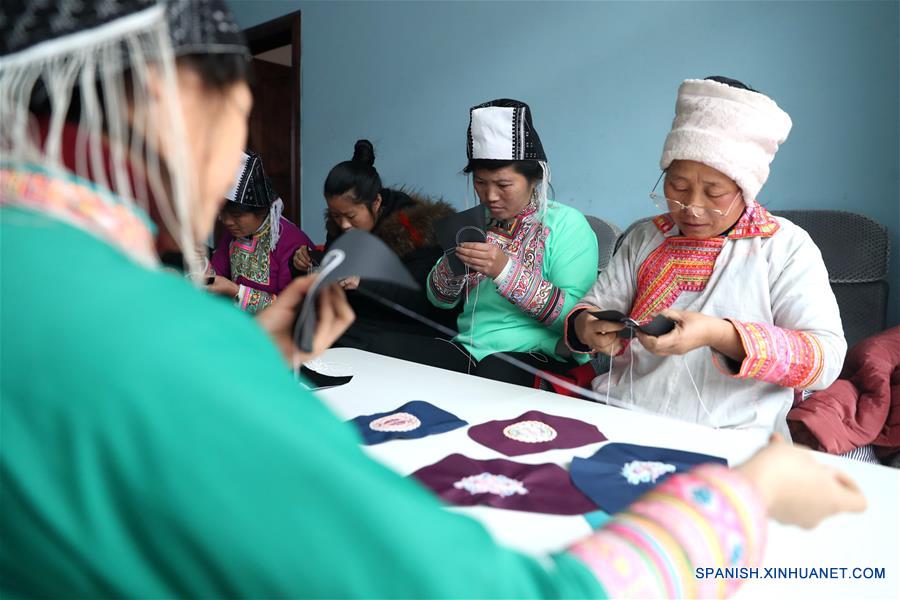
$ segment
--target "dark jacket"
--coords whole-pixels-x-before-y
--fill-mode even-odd
[[[360,287],[389,301],[394,302],[454,330],[459,310],[448,311],[435,308],[427,299],[425,290],[428,274],[442,254],[434,232],[434,222],[455,212],[451,206],[442,201],[435,201],[399,190],[383,189],[379,192],[382,198],[381,212],[372,232],[396,253],[414,278],[421,286],[420,290],[412,290],[386,283],[362,280]],[[368,349],[376,336],[385,332],[393,332],[440,335],[435,329],[426,326],[355,291],[349,291],[347,297],[358,318],[336,345]],[[326,249],[341,233],[336,223],[326,218]]]

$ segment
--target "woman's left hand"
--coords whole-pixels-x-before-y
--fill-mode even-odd
[[[675,328],[667,334],[657,337],[635,330],[635,334],[642,344],[650,353],[658,355],[682,355],[697,348],[713,345],[714,341],[721,335],[725,326],[733,330],[733,326],[728,321],[696,312],[668,309],[659,314],[675,321]]]
[[[216,275],[214,281],[206,286],[207,290],[213,293],[232,298],[236,296],[239,290],[239,285],[228,279],[222,276]]]
[[[502,271],[508,262],[509,258],[499,246],[488,243],[470,242],[465,242],[456,247],[456,253],[460,260],[471,269],[492,278],[497,277]]]

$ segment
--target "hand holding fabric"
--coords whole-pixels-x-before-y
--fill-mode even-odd
[[[576,334],[580,341],[594,350],[610,356],[615,356],[621,352],[624,343],[617,335],[625,326],[621,323],[600,320],[591,315],[589,311],[584,310],[576,317],[575,324]]]
[[[459,245],[456,249],[456,254],[463,263],[473,270],[495,279],[503,270],[509,260],[509,258],[499,246],[490,243],[466,242]]]
[[[358,289],[360,281],[360,277],[351,276],[343,279],[338,282],[343,289],[348,291]]]
[[[301,246],[293,253],[292,262],[293,266],[299,271],[308,271],[312,265],[312,259],[309,250],[306,246]]]
[[[670,332],[659,337],[648,335],[636,329],[635,334],[643,346],[650,352],[657,355],[683,355],[695,349],[708,346],[736,360],[743,359],[743,352],[739,337],[732,324],[726,320],[696,312],[669,309],[659,313],[675,322],[675,328]]]
[[[313,351],[309,353],[301,352],[294,343],[294,326],[298,310],[315,279],[315,275],[296,278],[276,299],[273,304],[257,314],[257,322],[267,332],[281,352],[288,364],[294,367],[317,356],[326,350],[340,337],[353,321],[355,316],[339,284],[332,284],[321,290],[318,295],[318,318],[313,339]]]
[[[232,298],[236,296],[239,290],[239,286],[228,278],[218,275],[216,275],[212,283],[206,286],[207,290],[212,293]]]

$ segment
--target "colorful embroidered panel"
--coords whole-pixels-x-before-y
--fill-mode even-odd
[[[567,472],[557,464],[528,465],[503,459],[487,460],[476,460],[454,453],[438,462],[418,470],[412,475],[450,504],[461,506],[485,505],[512,510],[540,513],[566,515],[579,515],[596,511],[596,506],[590,499],[572,485]]]
[[[230,243],[229,255],[231,270],[231,279],[236,282],[240,276],[252,281],[264,285],[268,285],[271,279],[270,268],[270,230],[268,225],[263,231],[248,239],[235,239]]]
[[[514,419],[490,421],[471,427],[468,432],[469,437],[483,445],[507,456],[516,456],[541,452],[548,450],[573,448],[607,440],[606,436],[595,426],[576,419],[556,416],[537,411],[529,411]]]
[[[800,331],[784,329],[773,325],[729,320],[735,327],[740,337],[746,356],[741,365],[740,370],[735,376],[739,378],[750,378],[796,389],[805,389],[818,379],[824,366],[824,356],[821,344],[815,335]]]
[[[454,304],[459,296],[466,282],[465,276],[458,276],[454,274],[447,260],[441,260],[431,273],[428,279],[428,284],[436,300],[445,304]]]
[[[398,439],[417,439],[453,430],[468,424],[455,415],[424,401],[412,401],[392,411],[357,417],[349,422],[356,426],[363,438],[363,444],[372,445]]]
[[[120,199],[91,182],[72,176],[69,181],[36,172],[0,169],[0,206],[17,206],[42,213],[83,230],[114,246],[137,262],[146,266],[156,266],[158,262],[152,224],[138,209],[129,207]]]
[[[695,574],[696,567],[756,567],[760,562],[765,541],[766,519],[764,506],[755,490],[741,475],[720,465],[708,464],[693,469],[690,473],[673,476],[618,514],[593,535],[579,541],[569,549],[570,553],[583,561],[594,573],[610,597],[726,598],[733,594],[741,580],[709,577],[698,579]]]
[[[239,308],[244,311],[253,314],[257,313],[270,305],[274,302],[276,295],[246,286],[240,286],[237,301]]]
[[[725,242],[725,238],[719,237],[701,240],[681,237],[669,237],[646,258],[638,270],[636,297],[629,315],[638,322],[644,322],[650,317],[670,307],[683,291],[700,292],[704,290],[714,268],[716,260]]]
[[[600,448],[594,455],[587,459],[574,457],[570,470],[573,483],[605,511],[612,514],[623,510],[637,498],[675,473],[683,473],[698,465],[713,462],[727,465],[727,461],[719,457],[678,450],[621,443],[610,443]]]
[[[537,321],[548,325],[553,323],[560,315],[565,302],[565,295],[561,290],[543,277],[543,268],[545,244],[551,232],[536,217],[536,209],[532,206],[508,224],[495,224],[489,228],[487,235],[489,241],[499,246],[510,258],[511,266],[506,275],[498,284],[498,292]]]

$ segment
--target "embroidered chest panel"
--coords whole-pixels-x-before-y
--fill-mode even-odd
[[[716,260],[726,241],[724,237],[704,239],[694,239],[682,237],[669,237],[644,260],[637,273],[637,288],[636,297],[630,312],[630,316],[640,322],[671,306],[683,291],[703,292],[714,270]]]
[[[271,279],[270,264],[270,233],[268,228],[260,234],[249,239],[236,239],[231,242],[229,254],[232,280],[242,277],[259,284],[268,285]]]

